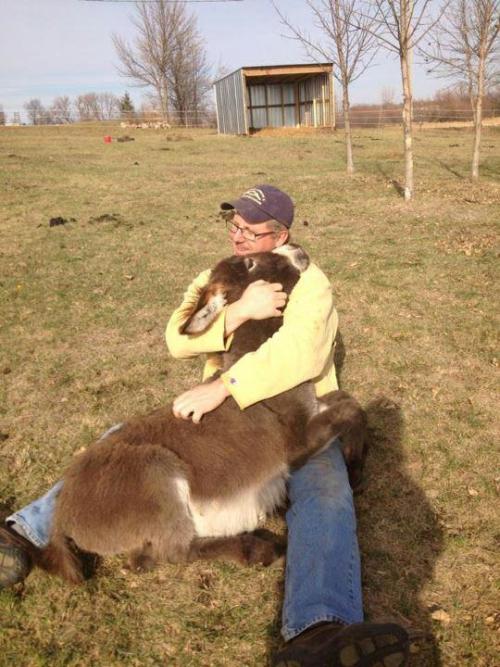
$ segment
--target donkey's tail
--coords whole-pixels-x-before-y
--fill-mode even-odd
[[[85,580],[83,565],[82,561],[77,552],[76,549],[67,536],[61,533],[57,533],[52,535],[50,542],[40,553],[37,560],[37,565],[49,573],[57,575],[61,577],[70,583],[75,584],[80,584]]]

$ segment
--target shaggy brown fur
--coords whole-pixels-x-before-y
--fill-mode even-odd
[[[41,567],[77,584],[83,578],[80,560],[75,549],[102,555],[128,553],[132,567],[149,570],[159,559],[172,562],[223,556],[245,563],[269,563],[282,552],[273,541],[254,534],[233,535],[230,527],[214,534],[198,528],[209,515],[217,519],[218,509],[245,513],[249,505],[244,493],[271,494],[263,503],[264,511],[271,511],[282,499],[277,490],[289,467],[298,465],[338,434],[346,436],[348,462],[360,459],[364,445],[364,415],[359,405],[344,392],[334,392],[327,397],[327,409],[320,414],[312,383],[307,383],[241,411],[231,397],[216,410],[205,415],[199,425],[175,418],[170,404],[145,416],[134,418],[74,459],[64,476],[64,484],[57,501],[49,546],[42,552]],[[194,312],[183,327],[186,332],[207,328],[224,304],[236,301],[250,283],[259,279],[280,283],[289,295],[309,259],[299,247],[290,248],[289,255],[266,253],[226,259],[216,266]],[[228,368],[245,353],[256,349],[281,326],[282,317],[259,321],[250,321],[236,330],[230,351],[222,354],[224,368]],[[232,529],[239,534],[245,527]]]

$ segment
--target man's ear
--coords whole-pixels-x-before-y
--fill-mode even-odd
[[[212,323],[223,309],[226,303],[226,299],[224,294],[221,290],[210,295],[206,288],[201,294],[197,304],[193,312],[180,329],[180,334],[196,334],[204,332]]]
[[[277,236],[276,237],[276,247],[280,247],[288,243],[289,237],[289,232],[284,230],[280,232],[279,232]]]

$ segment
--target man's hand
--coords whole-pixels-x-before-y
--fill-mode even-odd
[[[284,307],[288,295],[283,290],[283,286],[279,283],[272,283],[262,280],[257,280],[249,285],[245,290],[238,303],[241,312],[246,318],[246,320],[261,320],[276,316],[280,316],[283,313],[278,309]]]
[[[198,385],[192,389],[182,394],[175,399],[173,405],[173,412],[176,417],[187,420],[191,418],[194,423],[198,424],[204,414],[216,409],[230,394],[220,378],[212,382],[205,384]]]
[[[272,283],[262,280],[258,280],[251,283],[245,290],[239,300],[230,305],[227,310],[226,315],[225,334],[227,336],[248,320],[260,320],[283,315],[281,309],[286,305],[287,295],[283,290],[281,283]]]

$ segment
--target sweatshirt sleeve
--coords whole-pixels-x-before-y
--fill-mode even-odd
[[[221,376],[224,383],[242,410],[255,402],[268,398],[285,391],[305,381],[314,379],[321,375],[330,358],[338,323],[338,317],[333,302],[331,286],[328,280],[318,267],[311,265],[301,276],[290,296],[284,313],[283,324],[278,331],[255,351],[246,354]]]
[[[211,271],[207,270],[199,274],[189,286],[183,297],[182,303],[173,313],[168,322],[165,334],[167,347],[171,355],[175,358],[190,358],[205,353],[219,352],[228,349],[232,340],[232,336],[225,339],[225,308],[205,332],[193,335],[179,333],[179,329],[189,316],[196,304],[203,288],[208,282]]]

